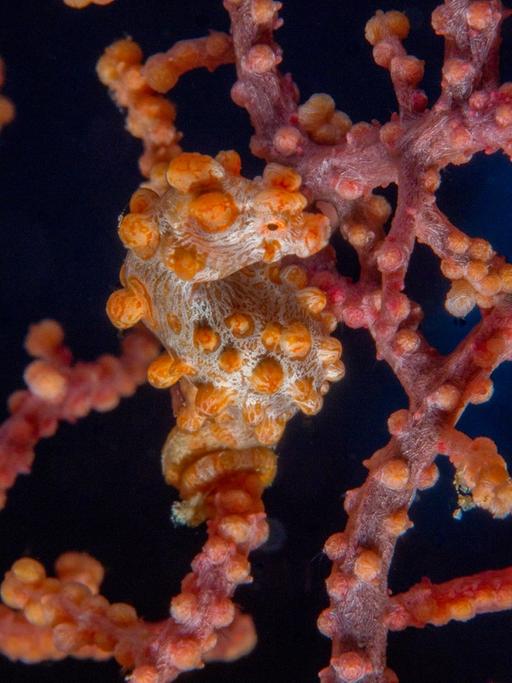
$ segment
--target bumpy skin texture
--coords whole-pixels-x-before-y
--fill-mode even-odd
[[[158,186],[161,195],[146,187],[135,193],[131,203],[131,212],[120,219],[119,235],[129,250],[121,276],[125,287],[112,295],[106,308],[113,323],[122,329],[142,319],[160,340],[167,352],[148,368],[149,382],[164,389],[179,382],[175,404],[177,427],[166,447],[164,469],[169,482],[179,487],[186,497],[196,492],[194,486],[182,486],[180,478],[184,463],[190,464],[192,450],[197,451],[195,441],[185,450],[183,432],[191,435],[203,430],[201,455],[213,444],[217,449],[234,449],[252,462],[245,449],[276,445],[287,422],[299,409],[309,415],[319,412],[330,381],[341,379],[345,370],[340,360],[341,344],[328,334],[337,323],[326,308],[327,298],[321,290],[309,286],[306,268],[281,261],[287,255],[309,256],[321,250],[330,235],[329,222],[324,214],[304,212],[308,200],[299,190],[301,179],[295,171],[276,164],[267,165],[263,177],[250,181],[240,176],[240,162],[236,152],[221,152],[216,159],[195,153],[181,153],[171,162],[167,171],[167,189]],[[179,441],[174,454],[173,441]]]

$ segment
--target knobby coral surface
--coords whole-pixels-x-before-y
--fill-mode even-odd
[[[388,441],[363,462],[368,475],[355,477],[344,497],[345,528],[326,539],[324,554],[333,564],[326,581],[329,603],[318,616],[318,630],[333,642],[330,658],[320,673],[322,682],[395,682],[401,663],[395,652],[393,670],[385,665],[387,632],[467,620],[476,615],[512,607],[510,570],[484,564],[487,572],[441,575],[446,581],[403,582],[405,590],[390,597],[388,578],[397,543],[402,547],[415,532],[410,504],[436,494],[439,473],[434,461],[438,453],[451,463],[460,523],[477,514],[506,520],[512,507],[512,484],[501,452],[508,449],[474,428],[462,430],[455,425],[467,407],[489,402],[493,394],[492,372],[510,357],[512,268],[481,225],[471,233],[461,230],[440,206],[443,177],[481,153],[510,155],[512,136],[512,86],[500,82],[498,63],[501,27],[510,12],[497,1],[448,0],[432,14],[432,29],[446,42],[437,94],[422,91],[425,62],[416,55],[407,17],[398,11],[377,12],[364,29],[375,63],[389,73],[398,104],[389,120],[355,123],[322,91],[303,97],[290,76],[280,72],[283,55],[274,35],[281,26],[281,4],[265,0],[225,0],[231,30],[177,43],[145,61],[141,47],[130,37],[111,44],[97,64],[98,75],[126,116],[127,131],[144,142],[139,167],[145,179],[132,195],[118,222],[118,235],[128,253],[120,274],[121,288],[110,295],[106,312],[116,327],[127,332],[123,356],[72,366],[59,326],[47,321],[32,329],[25,346],[36,359],[24,371],[28,390],[9,399],[11,414],[0,432],[3,492],[30,466],[36,441],[53,433],[59,420],[73,421],[91,409],[108,410],[134,389],[146,364],[150,385],[171,391],[175,424],[163,448],[163,474],[181,495],[173,506],[173,520],[194,526],[207,520],[208,538],[171,602],[166,620],[143,621],[129,604],[98,595],[104,568],[84,552],[60,555],[54,579],[26,551],[7,573],[1,590],[0,644],[7,657],[29,661],[74,657],[114,658],[135,682],[165,683],[214,659],[233,660],[253,649],[256,640],[251,619],[239,609],[236,587],[252,582],[249,552],[273,545],[261,497],[276,475],[275,449],[294,414],[316,415],[345,373],[338,336],[364,330],[374,341],[377,360],[386,362],[405,393],[387,420]],[[176,108],[164,95],[202,67],[211,71],[234,62],[237,75],[230,92],[234,103],[248,112],[253,130],[251,153],[265,161],[259,176],[249,179],[238,154],[217,140],[206,150],[190,151],[175,126]],[[475,324],[447,353],[435,348],[420,302],[422,288],[436,281],[432,271],[438,267],[449,286],[443,298],[446,313]],[[137,330],[141,322],[158,338],[164,352],[154,359],[156,346]],[[411,265],[413,254],[437,256],[418,274]],[[344,352],[349,371],[347,391],[359,381]],[[347,264],[356,254],[359,266],[349,276]],[[285,661],[275,678],[287,678]],[[329,240],[339,247],[337,259]]]

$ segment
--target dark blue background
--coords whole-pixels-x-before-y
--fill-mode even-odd
[[[57,0],[4,0],[0,4],[0,52],[8,65],[6,93],[17,103],[17,120],[0,136],[0,355],[3,397],[19,386],[27,359],[21,343],[29,323],[50,316],[63,322],[69,342],[79,358],[92,359],[104,351],[116,352],[118,339],[104,312],[105,299],[115,287],[124,251],[116,237],[116,222],[138,182],[139,143],[124,132],[122,118],[95,77],[94,65],[104,46],[127,33],[140,42],[146,54],[162,51],[179,39],[204,35],[208,28],[228,29],[227,17],[219,0],[117,0],[112,6],[73,11]],[[134,398],[124,401],[115,413],[94,414],[74,426],[62,425],[56,437],[39,444],[33,474],[19,480],[0,519],[0,572],[21,555],[30,554],[50,566],[62,550],[87,550],[104,562],[108,571],[103,590],[109,599],[132,602],[146,619],[163,618],[193,555],[201,547],[205,530],[174,529],[168,516],[174,493],[162,482],[158,453],[171,423],[168,395],[145,386]],[[185,681],[312,683],[329,656],[329,642],[315,631],[316,614],[327,604],[323,584],[330,565],[320,550],[327,535],[343,527],[342,494],[365,479],[361,460],[387,441],[386,419],[389,412],[405,405],[404,395],[386,365],[374,360],[373,345],[364,332],[341,329],[348,378],[332,388],[320,417],[293,419],[279,448],[280,468],[277,481],[265,497],[273,531],[270,545],[253,556],[254,583],[237,593],[240,604],[254,615],[261,641],[253,655],[231,666],[215,665],[183,677]],[[363,37],[364,24],[377,8],[407,9],[414,29],[407,43],[411,52],[428,60],[425,85],[431,99],[437,95],[443,43],[429,28],[432,0],[377,2],[366,0],[288,0],[284,9],[285,26],[277,36],[285,51],[284,69],[292,71],[304,98],[315,92],[329,92],[354,120],[387,119],[396,106],[387,73],[375,66]],[[392,590],[404,590],[425,575],[436,581],[512,563],[512,524],[473,510],[458,523],[450,517],[455,505],[450,468],[441,462],[442,477],[435,489],[420,494],[412,513],[416,526],[399,542],[390,580]],[[412,630],[390,636],[389,662],[404,683],[512,683],[512,613],[503,613],[437,629]],[[438,202],[451,219],[474,236],[485,236],[512,261],[512,243],[509,234],[512,211],[512,168],[505,156],[477,157],[469,166],[446,169]],[[228,100],[234,68],[225,66],[212,75],[200,70],[184,77],[174,92],[185,149],[211,153],[234,147],[242,153],[246,175],[258,173],[262,164],[248,155],[249,126],[246,115]],[[439,274],[438,262],[421,246],[414,256],[407,292],[424,306],[426,337],[447,353],[478,319],[477,313],[459,322],[444,313],[442,302],[447,286]],[[492,402],[467,410],[460,424],[470,435],[492,436],[505,456],[512,456],[511,369],[504,365],[495,375],[497,388]],[[121,680],[117,665],[73,662],[27,667],[0,661],[0,680],[10,683],[116,682]],[[512,80],[512,30],[507,27],[503,75]],[[350,251],[340,248],[341,270],[355,272]]]

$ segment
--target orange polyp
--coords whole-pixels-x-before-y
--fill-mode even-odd
[[[255,202],[262,207],[264,207],[271,211],[278,213],[297,213],[305,209],[307,205],[307,200],[302,193],[295,191],[289,191],[282,188],[275,187],[270,189],[264,190],[258,193],[255,198]]]
[[[133,607],[123,602],[114,602],[107,610],[107,619],[117,626],[128,626],[135,623],[137,620],[137,613]]]
[[[356,248],[363,248],[371,243],[374,237],[374,233],[368,229],[366,225],[362,223],[351,223],[347,229],[347,237],[350,244]]]
[[[384,522],[384,527],[387,532],[393,536],[399,536],[413,526],[413,525],[408,516],[408,512],[406,508],[401,508],[387,516]]]
[[[206,257],[200,253],[193,247],[189,248],[185,247],[178,247],[165,259],[165,264],[174,271],[177,276],[184,280],[189,280],[193,279],[195,275],[203,269],[205,265]]]
[[[412,329],[404,328],[398,331],[394,339],[394,347],[397,352],[402,355],[406,355],[415,351],[419,348],[421,341],[420,336]]]
[[[356,577],[365,582],[371,581],[377,577],[381,569],[382,563],[382,559],[377,553],[372,550],[367,549],[363,549],[358,556],[354,565],[354,573]]]
[[[197,432],[203,425],[205,421],[205,416],[200,414],[195,408],[195,406],[186,406],[178,410],[176,417],[176,424],[179,428],[181,430],[188,432]]]
[[[121,329],[127,329],[134,326],[137,323],[147,314],[147,306],[145,300],[137,294],[132,289],[121,289],[112,293],[108,299],[106,308],[107,314],[113,325]]]
[[[406,461],[399,458],[393,458],[382,465],[379,471],[379,478],[382,484],[393,491],[400,491],[405,489],[408,485],[410,472],[409,471],[409,467]]]
[[[323,366],[328,365],[340,359],[342,348],[341,342],[337,339],[333,337],[325,337],[319,342],[318,353],[318,357]]]
[[[469,248],[469,254],[470,258],[481,261],[486,262],[490,261],[494,254],[491,244],[487,240],[480,238],[475,238],[471,240]]]
[[[465,280],[455,280],[446,296],[445,307],[447,311],[456,317],[463,317],[470,313],[475,305],[475,292],[470,283]]]
[[[217,192],[208,192],[192,200],[189,205],[189,215],[197,220],[205,232],[212,233],[222,232],[230,226],[238,215],[238,210],[232,197],[229,193]]]
[[[131,213],[145,213],[152,207],[158,198],[158,194],[149,188],[141,187],[135,191],[130,199],[129,208]]]
[[[200,187],[204,188],[209,186],[217,179],[221,178],[223,173],[222,167],[210,156],[197,153],[182,153],[171,161],[167,170],[167,180],[170,185],[180,192],[187,192]]]
[[[282,366],[275,358],[265,357],[257,364],[251,375],[251,384],[256,392],[264,394],[273,394],[279,389],[282,384],[284,377],[284,372]]]
[[[84,8],[93,2],[93,0],[64,0],[64,4],[72,8],[76,9],[80,9]]]
[[[12,101],[8,98],[0,94],[0,129],[4,126],[12,122],[15,117],[15,106]]]
[[[87,587],[91,593],[97,593],[104,577],[104,569],[101,563],[86,553],[76,552],[71,552],[63,553],[56,562],[55,568],[58,578],[62,581],[77,583]],[[50,580],[55,581],[55,579]]]
[[[298,107],[298,116],[300,125],[308,132],[312,132],[318,128],[329,119],[335,109],[335,103],[332,97],[325,93],[315,93],[305,102]]]
[[[302,180],[300,174],[292,168],[275,163],[269,163],[265,168],[263,174],[263,178],[266,183],[272,187],[281,188],[288,191],[295,191],[299,189]]]
[[[507,293],[512,293],[512,264],[505,263],[499,270],[498,273],[501,280],[501,290]]]
[[[246,337],[252,333],[254,329],[254,323],[252,319],[248,314],[240,313],[233,313],[224,320],[231,333],[234,337],[241,338]]]
[[[456,254],[460,255],[465,253],[469,248],[471,242],[470,238],[463,233],[457,230],[452,230],[448,235],[446,239],[446,244],[449,249]]]
[[[166,93],[175,86],[180,76],[180,72],[176,67],[175,63],[164,54],[158,54],[148,59],[144,67],[144,76],[149,86],[159,93]]]
[[[192,41],[178,41],[173,48],[173,58],[180,69],[190,69],[198,60],[198,52],[197,47]]]
[[[360,680],[367,674],[372,673],[373,668],[369,659],[363,655],[355,651],[348,651],[332,658],[330,663],[338,676],[346,683],[355,683]]]
[[[290,394],[291,398],[301,411],[307,415],[313,415],[318,413],[321,409],[323,404],[323,400],[321,396],[314,388],[312,378],[297,379],[291,389]]]
[[[324,215],[320,213],[316,214],[310,213],[305,213],[303,217],[303,240],[309,254],[313,254],[317,252],[326,245],[329,238],[330,231],[329,228],[329,219]]]
[[[35,360],[26,367],[24,374],[24,379],[33,394],[44,400],[51,402],[55,402],[63,399],[65,395],[68,385],[66,377],[56,368],[44,360]]]
[[[262,245],[263,251],[262,260],[266,263],[270,263],[275,261],[280,257],[281,243],[277,240],[263,240]]]
[[[149,365],[147,373],[148,381],[153,387],[162,389],[171,387],[183,376],[190,373],[191,368],[187,368],[187,366],[174,356],[167,353],[164,353],[156,359]]]
[[[179,334],[182,328],[182,323],[180,319],[177,315],[172,313],[168,313],[166,318],[169,326],[173,331],[174,333]]]
[[[174,642],[170,648],[168,654],[171,662],[179,671],[189,671],[201,667],[202,664],[200,643],[194,638],[190,637],[191,638],[181,638]]]
[[[225,409],[232,399],[232,393],[226,389],[216,387],[210,383],[198,384],[195,404],[197,409],[203,413],[210,416],[217,415]]]
[[[323,291],[315,287],[307,287],[297,292],[297,299],[301,306],[302,306],[313,315],[319,314],[327,305],[327,296]]]
[[[198,602],[196,594],[189,592],[183,592],[172,598],[170,606],[170,614],[177,623],[182,624],[191,623],[199,615]]]
[[[130,679],[131,683],[157,683],[159,676],[158,672],[156,668],[150,665],[143,665],[135,668],[131,674]]]
[[[269,417],[264,417],[263,420],[254,427],[254,431],[260,443],[267,446],[274,446],[279,440],[283,434],[286,423],[286,419],[277,419]]]
[[[488,273],[488,266],[482,261],[475,261],[477,260],[469,262],[466,268],[466,275],[469,281],[473,284],[482,280]]]
[[[134,249],[140,258],[149,258],[155,251],[159,241],[159,234],[157,226],[150,217],[140,213],[129,213],[122,218],[119,228],[119,235],[121,240],[126,248]]]
[[[240,369],[242,365],[242,359],[239,351],[235,348],[228,348],[223,350],[219,357],[219,366],[224,372],[231,373]]]
[[[249,425],[254,426],[261,422],[263,420],[265,413],[263,406],[259,403],[251,403],[243,406],[242,410],[242,414],[244,419]]]
[[[211,353],[217,349],[220,343],[220,335],[207,325],[196,326],[194,333],[194,345],[198,348],[207,353]]]
[[[262,342],[266,349],[270,351],[275,350],[278,346],[280,341],[281,335],[282,326],[278,323],[274,322],[268,322],[265,327],[261,333],[261,338]]]
[[[344,135],[350,130],[352,123],[348,115],[343,112],[335,110],[335,103],[332,97],[323,93],[317,93],[312,95],[309,99],[298,108],[298,117],[300,125],[317,144],[335,144],[341,141]]]
[[[291,358],[302,359],[309,353],[312,343],[311,334],[307,327],[302,323],[296,322],[285,327],[281,333],[280,346],[284,353]]]
[[[386,38],[395,36],[400,40],[404,40],[408,35],[410,28],[409,20],[406,15],[401,12],[394,10],[386,12],[378,11],[375,16],[368,21],[365,28],[365,39],[373,46]]]
[[[30,558],[26,557],[18,560],[12,565],[11,570],[15,578],[26,584],[36,584],[42,581],[46,576],[44,568],[40,563]]]
[[[140,96],[137,102],[137,113],[142,116],[141,121],[153,120],[154,121],[174,121],[176,113],[175,107],[171,102],[164,98],[150,94],[145,94]],[[139,136],[143,138],[143,134]]]
[[[500,291],[502,286],[502,282],[500,276],[496,273],[491,273],[486,276],[475,285],[475,287],[482,295],[491,297],[497,295]]]
[[[221,151],[216,155],[215,160],[219,162],[227,172],[235,176],[239,176],[241,172],[241,160],[240,156],[236,151],[232,150],[228,150],[226,151]]]
[[[228,515],[222,519],[219,525],[219,531],[223,537],[238,544],[244,543],[249,540],[251,531],[250,526],[244,517],[239,515]],[[228,623],[231,623],[232,619],[228,613]]]
[[[306,270],[302,267],[298,265],[291,265],[284,267],[281,271],[281,279],[285,282],[291,286],[295,288],[300,289],[306,286],[308,282],[308,278]]]
[[[43,358],[53,353],[62,344],[64,336],[64,332],[62,328],[56,321],[49,319],[44,319],[38,323],[30,326],[24,345],[28,354],[36,358]]]

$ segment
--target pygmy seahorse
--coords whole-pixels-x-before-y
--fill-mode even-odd
[[[148,379],[157,388],[173,388],[176,423],[162,451],[165,479],[179,490],[182,502],[174,507],[175,518],[195,525],[208,516],[208,501],[219,479],[243,471],[256,472],[266,487],[275,475],[275,455],[272,449],[280,439],[287,421],[299,410],[309,415],[319,412],[330,383],[344,377],[340,342],[329,334],[337,327],[323,291],[308,285],[308,272],[297,262],[288,263],[285,256],[308,257],[326,246],[331,231],[325,214],[305,211],[309,201],[300,190],[301,178],[295,170],[270,162],[261,177],[250,180],[240,175],[240,159],[236,151],[220,152],[216,158],[195,153],[182,153],[169,163],[165,177],[145,183],[131,198],[130,211],[120,219],[119,235],[128,252],[120,277],[124,287],[110,295],[106,310],[114,325],[123,330],[141,321],[157,336],[166,351],[149,366]]]

